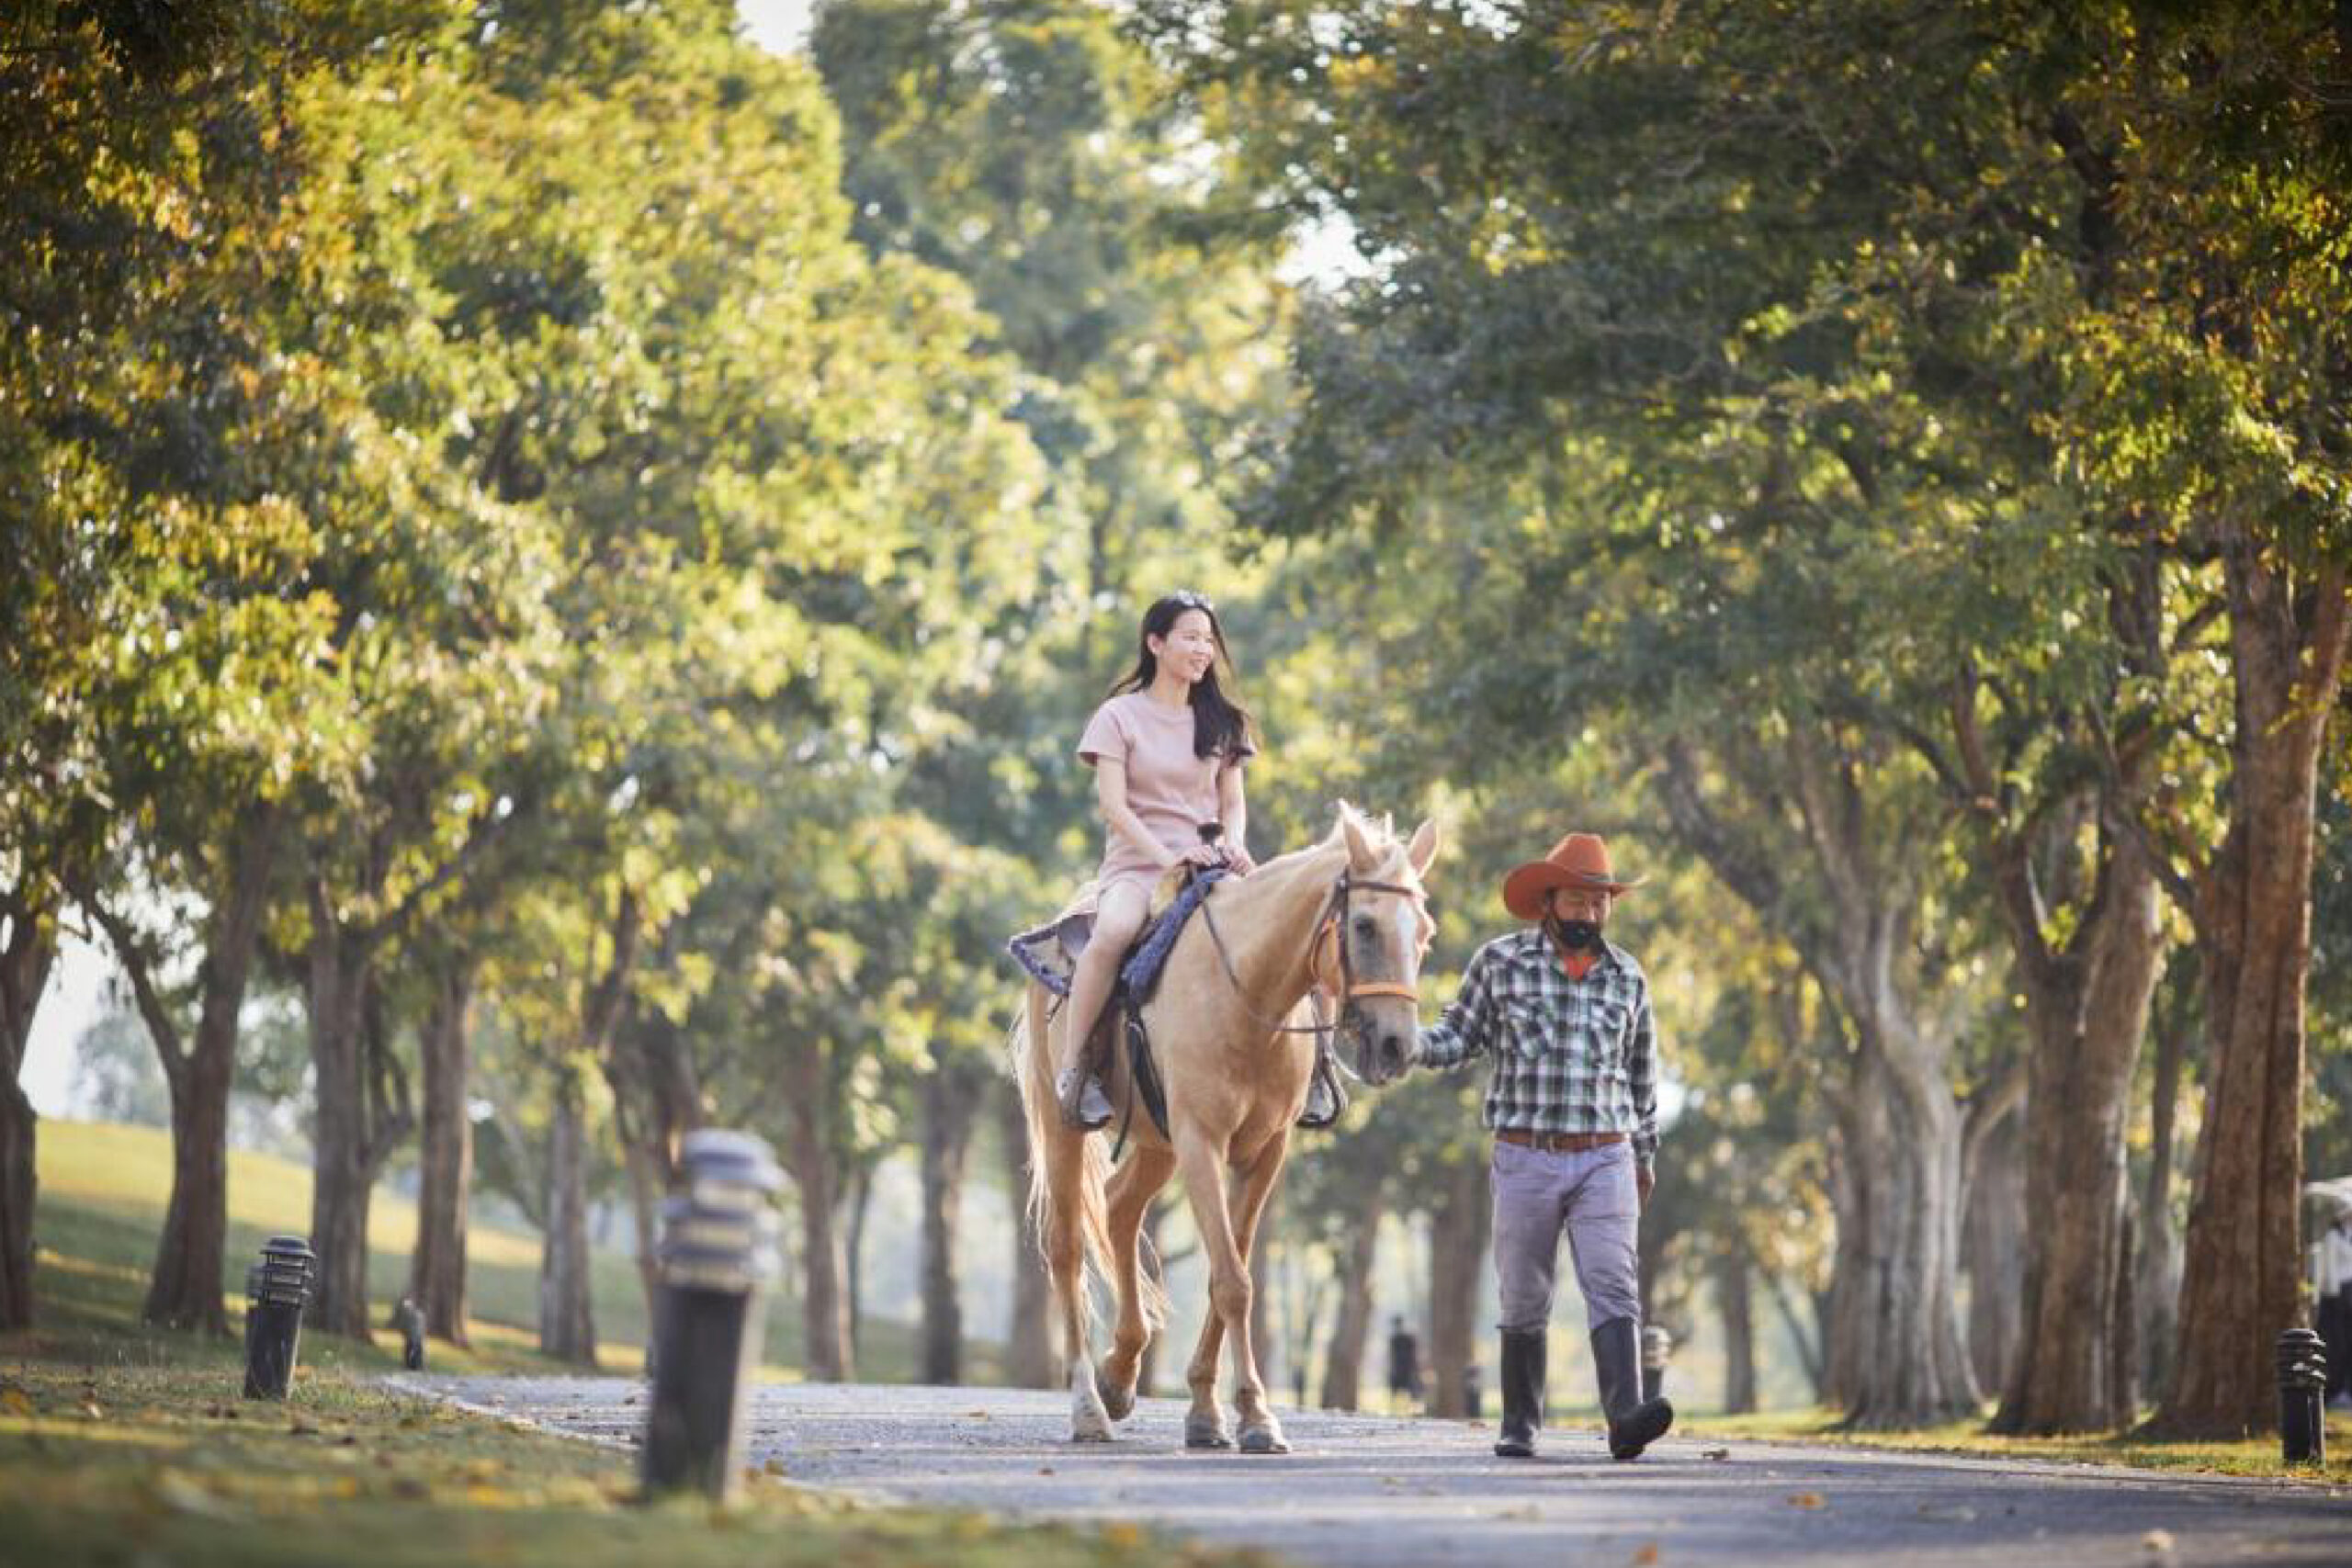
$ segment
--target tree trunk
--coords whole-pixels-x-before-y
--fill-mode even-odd
[[[1838,1213],[1841,1269],[1834,1294],[1831,1353],[1849,1425],[1864,1429],[1896,1429],[1939,1423],[1975,1414],[1980,1396],[1960,1328],[1956,1289],[1961,1143],[1959,1110],[1939,1064],[1931,1073],[1905,1072],[1867,1049],[1852,1098],[1847,1145],[1853,1156],[1847,1207]]]
[[[424,1315],[426,1332],[460,1347],[468,1346],[467,1232],[473,1153],[467,1094],[469,1071],[468,1017],[472,985],[470,960],[458,959],[435,977],[435,990],[422,1034],[423,1084],[417,1237],[412,1258],[409,1294]]]
[[[1821,1325],[1826,1314],[1818,1299],[1811,1292],[1801,1293],[1792,1288],[1785,1277],[1769,1271],[1764,1278],[1774,1304],[1782,1321],[1816,1403],[1831,1404],[1826,1364],[1823,1352]],[[1800,1301],[1810,1306],[1810,1312],[1800,1312]]]
[[[37,1189],[36,1148],[39,1119],[19,1083],[31,1028],[56,953],[54,915],[11,893],[0,906],[0,917],[6,920],[5,945],[0,945],[0,1333],[29,1329],[35,1317],[32,1275],[35,1253],[33,1223]]]
[[[2010,1113],[1984,1136],[1968,1197],[1964,1243],[1971,1287],[1968,1328],[1970,1354],[1981,1387],[2007,1388],[2017,1359],[2023,1306],[2026,1208],[2025,1166],[2019,1150],[2018,1117]]]
[[[962,1197],[970,1145],[985,1085],[975,1071],[959,1071],[944,1062],[922,1081],[921,1287],[922,1314],[918,1380],[933,1385],[954,1385],[963,1382],[963,1325],[957,1251]]]
[[[812,1382],[847,1382],[854,1376],[854,1359],[844,1251],[838,1224],[842,1184],[825,1116],[825,1065],[820,1048],[803,1043],[794,1049],[786,1070],[794,1080],[786,1159],[797,1191],[802,1225],[802,1268],[805,1375]]]
[[[650,1320],[661,1291],[657,1265],[660,1204],[676,1176],[677,1154],[684,1136],[707,1123],[697,1068],[682,1030],[661,1010],[623,1008],[605,1059],[605,1074],[614,1095],[615,1122],[629,1185],[637,1265]]]
[[[2001,904],[2021,980],[2031,1043],[2025,1124],[2026,1207],[2035,1221],[2028,1230],[2018,1344],[1994,1429],[2031,1436],[2120,1428],[2133,1419],[2137,1395],[2117,1347],[2132,1334],[2127,1246],[2131,1205],[2126,1166],[2126,1138],[2137,1060],[2162,957],[2156,869],[2141,840],[2122,825],[2121,814],[2136,808],[2136,787],[2129,770],[2102,798],[2095,882],[2069,939],[2054,950],[2044,936],[2047,911],[2036,882],[2031,847],[2021,835],[2007,835],[1993,847]]]
[[[1734,1238],[1719,1250],[1715,1269],[1716,1300],[1725,1339],[1725,1380],[1724,1409],[1728,1416],[1752,1413],[1758,1407],[1752,1263],[1744,1244]]]
[[[1377,1183],[1365,1183],[1358,1211],[1352,1215],[1340,1262],[1340,1292],[1337,1315],[1325,1359],[1320,1403],[1325,1409],[1354,1410],[1360,1407],[1362,1366],[1374,1315],[1374,1265],[1385,1200]]]
[[[1447,1171],[1430,1215],[1429,1374],[1431,1381],[1425,1407],[1432,1416],[1459,1418],[1468,1413],[1464,1389],[1466,1371],[1476,1359],[1478,1337],[1476,1312],[1492,1218],[1487,1167],[1484,1159],[1470,1156]]]
[[[853,1364],[861,1343],[864,1319],[865,1245],[876,1173],[873,1165],[862,1165],[852,1178],[845,1205],[846,1217],[843,1252],[845,1295]]]
[[[1734,778],[1721,803],[1707,797],[1695,749],[1686,740],[1668,740],[1660,795],[1676,827],[1730,890],[1769,921],[1786,920],[1794,874],[1821,897],[1828,919],[1803,946],[1806,966],[1853,1032],[1852,1079],[1841,1104],[1840,1149],[1834,1180],[1839,1227],[1826,1359],[1829,1387],[1854,1427],[1887,1429],[1935,1424],[1975,1412],[1979,1394],[1960,1327],[1956,1289],[1962,1146],[1947,1032],[1928,1027],[1917,969],[1920,869],[1913,844],[1891,840],[1868,792],[1877,761],[1831,728],[1795,725],[1778,744],[1780,761],[1750,779]],[[1802,829],[1800,844],[1782,844],[1782,829],[1741,815],[1747,802],[1792,796]]]
[[[580,1087],[571,1068],[560,1068],[551,1122],[544,1210],[546,1218],[539,1291],[539,1349],[545,1354],[562,1362],[594,1368],[597,1343],[593,1314],[586,1191],[587,1139]]]
[[[322,880],[310,883],[312,913],[306,976],[309,1033],[314,1085],[313,1193],[311,1242],[317,1255],[317,1285],[305,1322],[316,1331],[362,1338],[369,1337],[368,1301],[368,1231],[372,1188],[362,1010],[369,980],[367,944],[352,940],[334,914]]]
[[[2168,1394],[2173,1375],[2181,1266],[2179,1230],[2172,1211],[2179,1091],[2193,1020],[2188,1010],[2192,988],[2185,978],[2167,984],[2166,991],[2179,994],[2182,1005],[2165,1007],[2155,1031],[2155,1058],[2152,1100],[2151,1158],[2135,1228],[2141,1241],[2135,1294],[2139,1310],[2140,1375],[2148,1394],[2160,1402]]]
[[[997,1096],[999,1132],[1013,1218],[1012,1305],[1007,1334],[1007,1379],[1014,1387],[1060,1387],[1050,1307],[1050,1282],[1044,1267],[1038,1235],[1027,1204],[1028,1179],[1027,1124],[1017,1089],[1009,1083],[1001,1085]]]
[[[131,984],[134,998],[158,1054],[173,1100],[174,1179],[142,1317],[151,1324],[226,1334],[222,1284],[226,1231],[227,1105],[242,1009],[265,908],[282,816],[277,807],[254,802],[239,815],[231,833],[220,886],[215,889],[198,978],[200,999],[195,1033],[183,1050],[179,1029],[153,980],[151,964],[126,925],[91,895],[82,901],[108,934]]]
[[[2278,1416],[2271,1354],[2278,1335],[2300,1322],[2301,1121],[2316,773],[2322,741],[2341,682],[2351,601],[2344,562],[2327,562],[2299,593],[2279,575],[2285,569],[2240,531],[2223,546],[2236,705],[2227,830],[2219,852],[2201,876],[2193,910],[2206,1009],[2207,1098],[2180,1297],[2180,1351],[2175,1383],[2158,1423],[2168,1434],[2225,1436],[2268,1428]]]

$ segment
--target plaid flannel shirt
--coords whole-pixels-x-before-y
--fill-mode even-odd
[[[1629,1133],[1637,1162],[1649,1167],[1657,1148],[1655,1032],[1646,977],[1633,956],[1610,942],[1581,981],[1567,973],[1551,942],[1539,927],[1491,940],[1477,951],[1464,973],[1457,997],[1435,1024],[1420,1030],[1419,1062],[1430,1067],[1453,1068],[1484,1053],[1495,1059],[1482,1117],[1488,1129],[1549,1133]]]

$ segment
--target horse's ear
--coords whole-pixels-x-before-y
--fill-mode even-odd
[[[1340,817],[1341,827],[1350,853],[1351,865],[1359,871],[1370,871],[1377,863],[1363,824],[1353,811],[1343,810]]]
[[[1408,847],[1408,860],[1417,876],[1424,874],[1436,857],[1440,845],[1440,835],[1435,818],[1424,819],[1416,829]]]

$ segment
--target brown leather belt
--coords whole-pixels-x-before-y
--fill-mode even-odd
[[[1553,1153],[1584,1153],[1627,1141],[1629,1134],[1623,1132],[1590,1133],[1544,1133],[1502,1128],[1493,1134],[1498,1141]]]

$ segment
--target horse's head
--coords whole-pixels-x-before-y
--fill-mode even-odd
[[[1318,984],[1339,1002],[1339,1037],[1353,1046],[1355,1072],[1367,1083],[1378,1085],[1402,1074],[1414,1056],[1418,1041],[1418,972],[1434,930],[1420,879],[1438,850],[1435,823],[1424,820],[1408,842],[1398,840],[1385,824],[1373,824],[1344,805],[1340,809],[1340,829],[1350,861],[1336,889],[1315,956]]]

